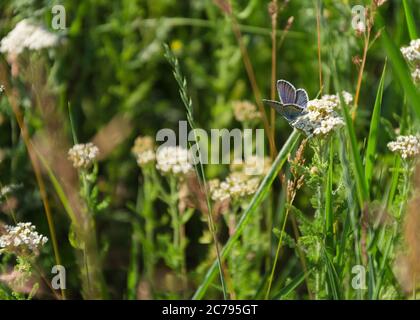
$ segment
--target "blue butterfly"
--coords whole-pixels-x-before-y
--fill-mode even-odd
[[[267,100],[263,99],[263,102],[267,104],[273,108],[285,118],[291,125],[296,120],[302,115],[306,113],[306,109],[308,101],[309,101],[307,92],[303,89],[297,89],[289,82],[285,80],[277,80],[277,88],[280,100],[280,102],[275,101],[271,100]]]

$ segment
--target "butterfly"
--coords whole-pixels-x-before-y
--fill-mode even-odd
[[[277,80],[277,88],[280,100],[280,102],[275,101],[271,100],[267,100],[263,99],[263,102],[267,104],[273,108],[285,118],[291,125],[302,115],[306,113],[306,109],[308,101],[309,101],[307,92],[302,88],[297,89],[289,82],[285,80]]]

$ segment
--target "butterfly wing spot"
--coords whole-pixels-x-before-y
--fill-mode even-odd
[[[289,82],[285,80],[278,80],[277,83],[277,88],[280,99],[281,104],[294,104],[296,100],[296,88]]]

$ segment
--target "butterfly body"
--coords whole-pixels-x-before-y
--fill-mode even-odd
[[[280,100],[281,101],[265,100],[264,98],[263,102],[267,104],[273,108],[287,120],[291,124],[297,120],[301,116],[306,113],[306,109],[308,101],[308,95],[304,89],[297,89],[289,82],[285,80],[277,80],[277,88]]]

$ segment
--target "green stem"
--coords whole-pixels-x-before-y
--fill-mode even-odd
[[[285,228],[287,221],[289,212],[289,208],[287,208],[286,211],[285,216],[282,227],[280,237],[278,243],[275,257],[271,271],[269,280],[268,287],[266,292],[265,299],[268,300],[269,298],[270,293],[273,279],[274,278],[274,274],[276,267],[282,242],[283,237]]]

